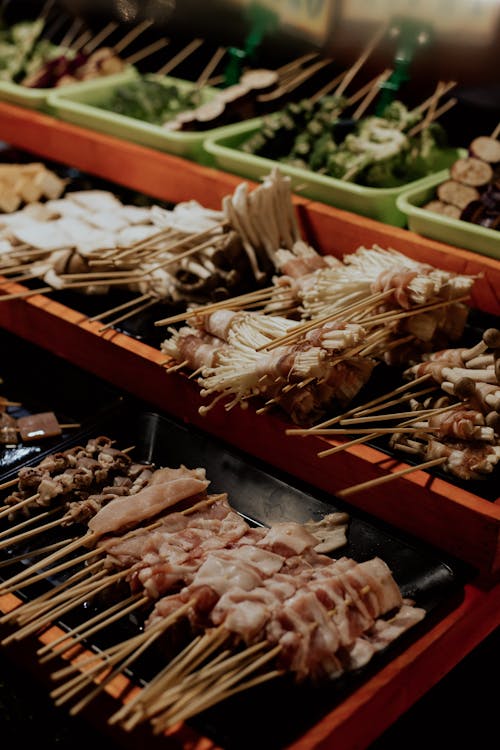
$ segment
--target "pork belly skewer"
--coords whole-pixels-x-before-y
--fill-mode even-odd
[[[207,640],[205,648],[211,648],[215,640],[218,649],[224,646],[220,641],[222,636],[250,646],[239,658],[248,656],[245,672],[237,676],[236,683],[268,660],[279,658],[273,677],[291,670],[297,681],[333,679],[347,669],[366,663],[374,652],[370,648],[368,631],[382,610],[377,603],[375,578],[371,576],[369,585],[361,572],[373,565],[375,571],[381,561],[371,561],[360,566],[347,559],[323,561],[316,566],[301,566],[299,556],[293,557],[295,569],[290,573],[279,571],[249,589],[227,585],[210,571],[211,559],[181,596],[181,600],[199,587],[201,600],[197,600],[189,615],[195,630],[209,618],[212,643]],[[193,686],[204,689],[213,681],[213,677],[205,683],[205,675],[222,664],[217,658],[196,673],[186,660],[186,668],[176,662],[171,670],[167,667],[138,697],[111,719],[112,724],[118,721],[128,730],[141,721],[160,715],[161,729],[165,728],[164,719],[178,720],[177,711],[191,699]],[[384,602],[387,608],[402,606],[402,598],[396,586],[394,591],[395,599],[388,595]],[[260,644],[266,645],[267,657],[255,659],[253,653]],[[207,587],[218,592],[214,602],[207,611]],[[157,604],[158,615],[161,607],[173,606],[173,597]],[[423,618],[424,614],[422,610],[415,614],[414,623]],[[182,719],[199,712],[191,708]],[[317,634],[319,641],[310,640],[312,632]],[[227,666],[222,672],[222,681],[226,676]],[[365,642],[359,640],[363,632]],[[199,648],[195,642],[193,651]]]

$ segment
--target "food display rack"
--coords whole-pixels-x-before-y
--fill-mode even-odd
[[[425,472],[417,471],[392,481],[390,493],[382,485],[350,497],[354,506],[471,565],[475,574],[465,586],[462,601],[434,627],[286,750],[319,750],[336,744],[344,750],[366,747],[500,624],[500,496],[488,501]],[[332,495],[351,484],[353,475],[360,481],[376,478],[407,465],[368,446],[358,445],[344,452],[339,462],[316,457],[327,441],[323,438],[294,439],[285,437],[286,422],[274,414],[258,415],[250,409],[229,411],[216,407],[204,418],[197,411],[202,402],[197,386],[181,373],[167,375],[161,364],[165,357],[159,350],[112,328],[102,332],[99,323],[47,297],[36,295],[3,303],[0,309],[1,327],[54,353],[155,406],[159,410],[202,429],[262,461]],[[65,164],[164,201],[197,200],[207,207],[219,208],[221,199],[239,185],[242,179],[208,167],[61,122],[49,116],[0,103],[0,139],[37,157]],[[500,264],[497,260],[420,237],[416,234],[296,196],[294,200],[303,234],[319,251],[339,256],[373,244],[391,248],[445,269],[478,275],[471,305],[491,315],[500,315]],[[208,738],[193,738],[192,731],[182,726],[165,739],[165,747],[216,747]],[[12,594],[0,599],[0,609],[13,607]],[[5,283],[2,288],[10,293],[24,290],[19,284]]]

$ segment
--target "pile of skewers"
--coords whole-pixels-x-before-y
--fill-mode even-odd
[[[275,171],[250,193],[245,183],[238,186],[233,195],[225,196],[220,210],[210,210],[193,201],[177,204],[172,211],[153,204],[149,208],[123,204],[113,193],[101,190],[68,191],[63,199],[32,204],[17,212],[0,217],[0,234],[4,247],[0,272],[14,282],[40,278],[48,286],[2,295],[0,301],[63,290],[104,295],[112,288],[129,291],[134,295],[128,303],[100,314],[97,320],[120,311],[119,321],[159,302],[176,305],[223,299],[258,289],[270,281],[275,270],[274,258],[278,251],[292,248],[301,239],[291,198],[290,180]]]
[[[359,249],[341,261],[331,257],[322,257],[304,243],[295,243],[292,250],[281,250],[276,255],[277,274],[271,287],[220,303],[194,307],[183,314],[157,321],[157,325],[172,325],[160,348],[172,359],[168,371],[191,370],[191,377],[197,377],[202,397],[213,396],[212,404],[199,410],[203,414],[223,399],[227,410],[238,404],[245,407],[250,400],[264,402],[258,413],[275,406],[282,408],[297,424],[312,424],[324,411],[346,408],[368,382],[375,366],[380,362],[401,365],[420,353],[435,349],[439,342],[457,341],[463,333],[468,313],[467,300],[474,281],[473,277],[443,271],[410,259],[398,252],[377,247]],[[178,328],[171,327],[178,322],[188,323]]]
[[[348,488],[337,493],[341,498],[386,482],[415,470],[439,466],[444,471],[457,479],[466,481],[489,479],[500,463],[500,330],[492,328],[486,330],[477,344],[469,348],[462,347],[440,350],[427,354],[404,371],[404,378],[409,382],[383,395],[306,429],[288,429],[287,435],[322,435],[341,442],[318,453],[319,457],[330,456],[357,444],[389,437],[389,445],[392,450],[415,460],[424,462]]]
[[[13,630],[1,641],[5,645],[45,631],[58,619],[85,609],[81,622],[37,650],[41,663],[62,656],[72,662],[52,674],[60,684],[50,693],[58,705],[72,703],[71,714],[81,710],[148,649],[154,649],[162,636],[173,635],[170,655],[155,654],[166,663],[109,721],[128,730],[149,720],[157,733],[243,690],[278,677],[297,683],[324,683],[365,665],[377,654],[425,617],[425,610],[404,598],[386,563],[378,557],[359,563],[344,556],[330,557],[345,545],[349,518],[343,513],[331,513],[319,521],[273,523],[269,528],[252,526],[230,506],[227,494],[209,495],[205,469],[169,468],[133,462],[129,449],[120,450],[104,435],[22,469],[17,478],[1,488],[16,487],[6,499],[0,517],[15,523],[1,533],[0,547],[9,549],[8,568],[21,558],[15,555],[17,543],[31,543],[30,563],[0,584],[0,593],[23,591],[39,581],[63,579],[40,595],[17,605],[0,619]],[[85,651],[93,636],[132,614],[142,631],[97,653]],[[46,536],[55,525],[64,539]],[[89,602],[101,601],[89,619]],[[36,536],[47,542],[34,549],[32,542]],[[47,524],[48,515],[57,516]]]
[[[143,21],[107,47],[104,43],[118,30],[119,23],[111,22],[97,32],[88,28],[80,18],[73,19],[59,41],[55,41],[63,24],[67,24],[69,18],[60,11],[52,15],[54,0],[49,0],[35,19],[19,21],[11,25],[4,22],[0,34],[1,49],[0,58],[0,80],[11,82],[29,88],[54,88],[119,73],[168,45],[167,38],[161,38],[128,56],[124,55],[126,49],[144,32],[152,26],[152,21]]]

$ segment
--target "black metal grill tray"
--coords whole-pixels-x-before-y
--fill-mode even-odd
[[[32,442],[19,443],[12,447],[0,444],[0,477],[33,459],[39,460],[46,451],[53,451],[86,426],[119,400],[120,396],[115,389],[64,359],[0,329],[0,346],[3,353],[0,363],[0,395],[11,401],[21,403],[21,407],[7,407],[7,412],[16,418],[46,411],[53,411],[61,424],[76,424],[82,427],[63,430],[60,436]]]
[[[84,441],[88,437],[105,434],[116,440],[117,447],[135,446],[132,454],[135,460],[152,462],[158,466],[176,466],[183,464],[189,468],[204,467],[211,482],[209,492],[227,492],[232,506],[252,523],[262,525],[283,520],[305,521],[311,518],[317,519],[334,510],[348,511],[350,519],[347,545],[336,553],[337,557],[346,555],[360,561],[379,555],[388,564],[404,595],[426,609],[427,617],[363,668],[321,688],[294,685],[284,678],[242,694],[201,714],[190,723],[228,750],[249,750],[258,746],[266,750],[277,750],[298,737],[348,696],[361,684],[405,649],[461,601],[464,584],[473,572],[455,561],[346,505],[238,452],[211,436],[152,411],[131,399],[124,399],[104,416],[65,442],[61,449]],[[104,635],[87,645],[96,649],[102,649],[136,632],[142,623],[132,618],[108,628]],[[160,653],[132,664],[130,674],[135,681],[142,684],[153,676],[162,657]],[[87,619],[103,604],[91,602],[79,611],[72,612],[59,623],[63,628],[70,629],[83,619]],[[23,543],[4,553],[5,563],[14,556],[24,555],[26,565],[35,548]],[[22,562],[0,569],[4,577],[11,576]],[[44,586],[25,592],[23,596],[35,596]],[[55,585],[64,578],[53,578],[45,586]],[[50,538],[57,538],[57,532],[51,531]]]

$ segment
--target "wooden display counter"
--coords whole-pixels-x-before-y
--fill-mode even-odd
[[[286,750],[320,750],[336,744],[344,750],[360,750],[370,743],[500,624],[500,584],[495,585],[500,572],[500,495],[490,502],[422,470],[394,480],[388,492],[384,485],[350,496],[349,503],[472,566],[478,575],[466,586],[464,599],[432,629]],[[352,484],[352,476],[361,481],[379,477],[406,465],[368,446],[357,445],[330,459],[320,459],[317,453],[330,443],[322,437],[292,438],[284,436],[287,422],[275,414],[257,415],[252,409],[229,411],[218,405],[203,418],[198,410],[202,402],[197,385],[180,373],[167,374],[161,363],[165,358],[159,350],[112,329],[102,332],[99,324],[45,296],[37,295],[1,303],[0,326],[69,360],[170,415],[197,426],[233,446],[332,495]],[[174,203],[194,199],[208,207],[219,208],[221,200],[242,181],[233,176],[59,122],[47,116],[0,103],[0,139],[43,158],[67,164],[156,198]],[[390,247],[444,269],[478,274],[472,305],[490,314],[500,315],[500,261],[425,239],[405,231],[297,197],[295,203],[305,237],[321,252],[337,255],[355,251],[360,245]],[[180,728],[164,747],[216,748],[208,739],[189,736]],[[6,293],[23,291],[21,286],[6,282],[1,289]],[[0,608],[10,608],[12,603],[0,598]]]

